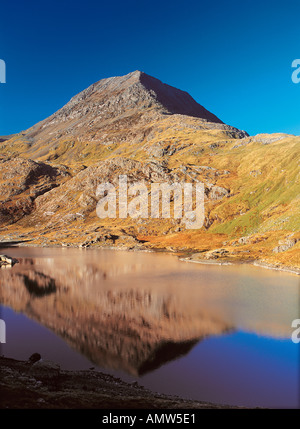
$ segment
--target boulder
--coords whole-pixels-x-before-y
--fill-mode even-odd
[[[249,244],[250,242],[250,237],[244,236],[246,237],[241,237],[238,241],[238,243],[243,245],[245,244]]]
[[[30,373],[35,377],[50,378],[54,378],[59,376],[60,372],[60,367],[58,364],[51,361],[47,360],[40,359],[34,363],[33,364],[30,369]]]
[[[273,249],[273,253],[280,253],[285,251],[289,249],[295,245],[299,240],[299,239],[289,237],[284,240],[281,240],[277,243],[280,244]]]
[[[229,195],[230,191],[222,187],[213,185],[209,190],[209,194],[208,195],[209,199],[213,200],[214,201],[220,200],[225,197]]]
[[[18,263],[18,260],[14,258],[9,257],[9,256],[3,254],[1,255],[0,256],[0,266],[5,265],[13,266],[16,263]]]
[[[222,249],[216,249],[206,252],[205,257],[205,259],[216,259],[220,257],[228,256],[229,255],[229,251],[225,249],[221,248]]]
[[[33,364],[41,359],[41,355],[38,353],[34,353],[29,357],[28,362],[32,364]]]

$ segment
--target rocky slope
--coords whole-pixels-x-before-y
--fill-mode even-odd
[[[57,245],[92,246],[113,245],[132,248],[164,248],[197,253],[197,259],[240,260],[258,261],[276,266],[300,267],[299,179],[300,137],[282,134],[250,136],[245,132],[225,124],[184,92],[169,86],[137,70],[125,76],[100,80],[74,97],[65,106],[50,117],[21,133],[2,138],[0,144],[0,191],[2,204],[0,210],[0,235],[3,240],[31,239],[35,245]],[[131,181],[143,180],[147,183],[156,182],[203,182],[205,187],[205,222],[201,229],[188,231],[181,219],[98,219],[96,212],[97,199],[96,190],[98,184],[109,181],[117,185],[118,174],[127,174]]]

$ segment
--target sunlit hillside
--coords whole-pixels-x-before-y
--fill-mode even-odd
[[[114,246],[133,249],[166,249],[195,255],[194,260],[210,259],[224,261],[242,260],[267,262],[288,267],[300,267],[300,168],[300,136],[280,134],[248,136],[246,132],[227,125],[197,103],[186,93],[166,85],[140,72],[135,72],[120,78],[112,78],[101,81],[74,97],[68,104],[51,116],[28,130],[0,142],[0,192],[2,204],[0,208],[1,240],[29,240],[31,244],[47,245]],[[159,181],[205,183],[205,222],[201,229],[186,229],[181,219],[99,219],[96,213],[96,189],[98,184],[107,181],[115,183],[120,174],[127,174],[131,181],[143,180],[147,183]]]

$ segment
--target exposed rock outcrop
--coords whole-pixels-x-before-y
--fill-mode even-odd
[[[12,266],[17,263],[18,263],[18,260],[16,258],[12,258],[6,255],[2,255],[4,254],[0,255],[0,267],[3,266]]]

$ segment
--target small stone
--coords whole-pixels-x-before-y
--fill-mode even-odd
[[[250,240],[250,237],[241,237],[238,241],[239,244],[249,244]]]

